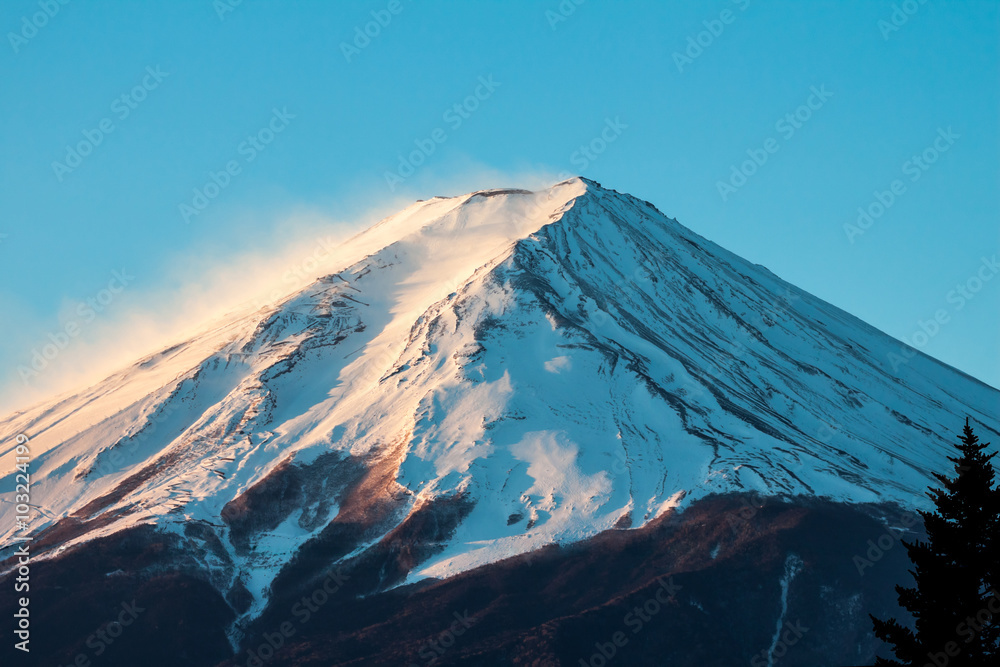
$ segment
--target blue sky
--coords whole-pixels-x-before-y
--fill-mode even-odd
[[[181,298],[209,280],[239,285],[273,249],[286,248],[329,224],[343,234],[415,199],[581,174],[649,201],[697,232],[967,373],[1000,387],[1000,281],[991,260],[1000,249],[1000,37],[1000,18],[994,2],[766,2],[758,0],[687,2],[466,1],[278,2],[223,0],[128,2],[8,0],[0,8],[3,117],[0,127],[0,301],[6,321],[0,351],[0,399],[13,404],[107,355],[153,345],[157,333],[205,313]],[[69,323],[80,329],[42,377],[21,378],[18,370]],[[148,317],[169,307],[174,322]],[[410,175],[405,164],[415,152],[420,165]]]

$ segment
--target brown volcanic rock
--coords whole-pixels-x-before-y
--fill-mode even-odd
[[[293,665],[560,665],[601,664],[601,653],[614,651],[613,664],[693,666],[748,664],[770,648],[780,619],[797,629],[785,634],[796,643],[778,647],[782,665],[815,667],[863,664],[871,660],[877,645],[870,632],[867,614],[896,608],[891,584],[906,579],[905,550],[891,547],[862,577],[854,560],[885,532],[882,517],[892,523],[901,512],[894,507],[842,505],[814,499],[763,499],[746,495],[710,497],[638,531],[611,531],[570,547],[552,547],[470,571],[444,581],[426,582],[359,599],[347,595],[323,606],[302,625],[284,609],[270,609],[255,627],[274,627],[291,620],[295,632],[266,664]],[[787,610],[782,618],[781,582],[791,557],[802,564],[788,587]],[[238,658],[223,665],[243,665],[264,640],[262,634],[247,641]],[[666,589],[675,584],[672,600]]]
[[[780,618],[801,632],[785,635],[796,642],[779,648],[782,666],[829,667],[869,663],[876,647],[866,614],[896,610],[892,584],[907,581],[905,551],[895,542],[861,575],[856,563],[903,513],[896,507],[840,504],[809,498],[776,499],[742,494],[709,497],[638,530],[613,530],[569,547],[552,546],[452,577],[379,592],[434,549],[469,509],[462,498],[440,501],[414,514],[395,537],[343,568],[335,590],[306,617],[296,601],[319,590],[322,572],[304,569],[287,573],[263,615],[253,624],[237,657],[233,657],[225,636],[236,614],[213,586],[202,556],[212,549],[208,526],[193,526],[184,538],[145,526],[91,542],[51,560],[33,563],[31,574],[32,660],[37,664],[68,664],[81,652],[98,665],[247,665],[249,654],[267,643],[280,644],[266,665],[581,665],[600,665],[604,654],[614,653],[608,664],[694,666],[764,664]],[[132,600],[145,611],[97,656],[93,638]],[[786,611],[782,617],[782,585],[791,558],[801,565],[788,586]],[[15,608],[13,595],[0,599],[0,614],[9,619]],[[6,575],[0,586],[12,590],[14,574]],[[280,638],[282,624],[292,633]]]

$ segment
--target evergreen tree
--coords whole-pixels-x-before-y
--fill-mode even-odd
[[[955,466],[955,477],[934,474],[942,488],[931,488],[928,493],[935,506],[935,512],[921,512],[927,535],[927,541],[903,542],[914,568],[910,571],[915,580],[915,588],[896,587],[900,604],[915,618],[915,631],[903,626],[896,619],[882,620],[873,618],[875,636],[893,645],[896,660],[877,659],[877,667],[983,667],[1000,665],[1000,578],[1000,487],[994,487],[993,455],[986,452],[989,443],[980,443],[967,420],[957,448],[958,456],[948,458]]]

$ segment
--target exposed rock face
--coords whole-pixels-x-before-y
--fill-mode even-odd
[[[916,533],[887,529],[907,523],[906,511],[887,505],[847,505],[808,497],[766,498],[753,493],[702,498],[680,513],[671,512],[637,530],[612,530],[570,545],[555,545],[450,577],[384,590],[382,585],[448,531],[464,510],[461,501],[424,510],[405,522],[405,534],[319,576],[314,562],[301,558],[284,573],[275,600],[250,627],[237,655],[231,659],[226,633],[235,613],[185,552],[204,548],[200,529],[194,527],[186,540],[141,526],[40,564],[33,570],[35,642],[39,664],[69,664],[78,653],[96,659],[97,633],[119,614],[122,603],[134,601],[144,611],[102,654],[101,663],[120,665],[247,665],[255,654],[276,665],[558,665],[607,664],[714,666],[741,664],[828,667],[869,664],[877,647],[867,615],[896,609],[891,583],[908,581],[906,554],[897,539],[914,539]],[[4,597],[0,614],[13,613],[13,602]]]

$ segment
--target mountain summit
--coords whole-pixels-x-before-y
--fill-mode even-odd
[[[815,499],[819,502],[924,507],[933,472],[944,469],[956,420],[969,414],[989,438],[1000,393],[919,352],[902,365],[891,363],[899,341],[702,238],[642,201],[576,177],[543,191],[491,190],[419,202],[354,237],[338,250],[337,269],[299,292],[140,360],[90,388],[0,420],[3,469],[13,471],[16,433],[31,437],[38,560],[58,560],[120,534],[170,535],[186,545],[183,566],[211,586],[233,611],[226,632],[234,646],[265,609],[334,568],[354,573],[358,596],[431,579],[443,579],[547,546],[581,543],[610,530],[639,530],[719,493]],[[0,527],[6,539],[15,527],[12,472],[5,477]]]

